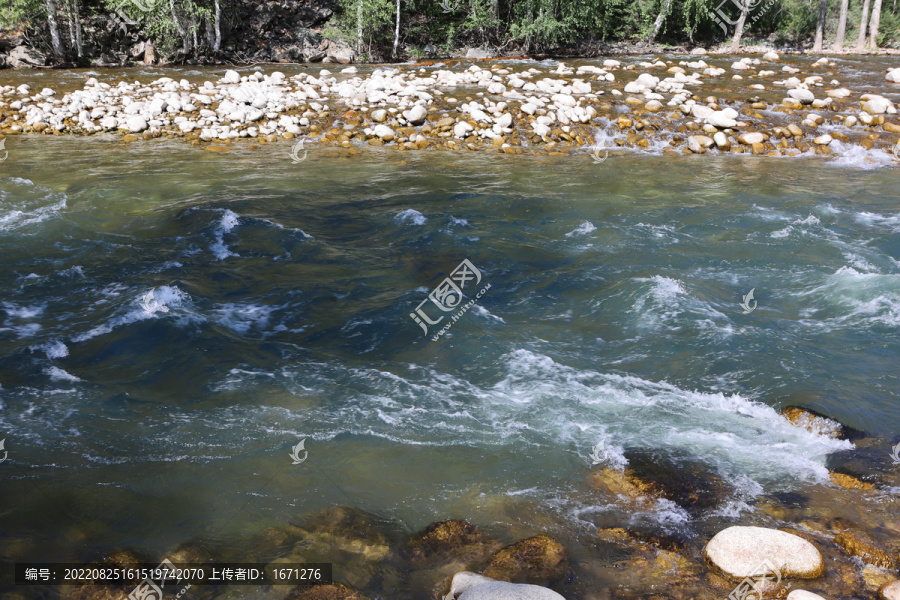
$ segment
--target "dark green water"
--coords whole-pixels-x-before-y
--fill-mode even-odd
[[[409,531],[452,516],[519,527],[507,508],[514,503],[557,515],[560,536],[577,547],[580,529],[616,508],[592,506],[584,485],[593,446],[603,442],[609,462],[620,465],[625,448],[650,448],[698,458],[715,466],[739,490],[721,517],[735,517],[757,495],[824,478],[827,453],[850,447],[791,427],[774,410],[789,404],[803,404],[877,436],[900,432],[900,211],[900,169],[798,159],[618,156],[596,166],[586,155],[549,160],[473,154],[369,152],[357,160],[323,158],[315,147],[302,164],[291,163],[288,143],[215,155],[169,141],[120,146],[114,139],[11,138],[0,166],[0,430],[7,451],[0,508],[6,560],[82,560],[92,549],[131,547],[158,554],[189,538],[225,540],[239,549],[254,532],[318,508],[348,504],[393,520]],[[466,258],[492,287],[436,342],[408,316]],[[638,518],[667,527],[691,527],[691,518],[682,510],[664,506]],[[303,438],[309,459],[294,466],[288,453]],[[740,302],[752,288],[757,306],[746,315]]]

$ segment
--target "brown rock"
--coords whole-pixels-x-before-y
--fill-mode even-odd
[[[862,558],[865,562],[879,567],[891,569],[896,568],[896,563],[889,550],[880,542],[874,539],[867,533],[857,529],[849,529],[836,536],[834,540],[847,554]]]
[[[794,425],[805,429],[810,432],[826,436],[833,439],[857,439],[862,436],[862,433],[847,427],[837,421],[810,409],[793,406],[787,406],[779,412]]]
[[[123,141],[126,142],[134,142],[139,140],[140,138],[136,135],[132,134],[128,134],[123,137]]]
[[[634,477],[627,472],[623,472],[607,467],[592,471],[588,476],[588,483],[594,488],[616,496],[624,496],[631,499],[641,499],[645,500],[656,497],[660,497],[661,493],[658,489]]]
[[[841,473],[833,472],[830,474],[830,478],[833,483],[838,486],[847,489],[856,489],[864,491],[871,491],[875,490],[875,486],[869,483],[860,481],[860,480],[852,476]]]
[[[204,147],[204,150],[210,152],[217,152],[222,153],[231,151],[226,146],[216,145],[209,145]]]
[[[457,554],[464,553],[468,547],[477,551],[490,545],[491,540],[476,527],[463,520],[450,520],[431,524],[424,530],[412,536],[406,547],[402,551],[403,556],[413,562],[425,561],[437,555],[445,556],[449,554]]]
[[[494,579],[516,583],[526,583],[547,586],[565,578],[568,571],[568,557],[565,547],[557,541],[544,535],[539,535],[521,541],[502,549],[492,556],[483,574]]]
[[[882,126],[885,131],[893,133],[900,133],[900,124],[895,123],[887,121]]]

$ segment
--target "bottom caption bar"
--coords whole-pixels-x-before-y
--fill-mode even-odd
[[[26,563],[15,563],[15,585],[108,585],[112,586],[151,585],[158,588],[168,585],[311,585],[332,583],[332,563],[208,563],[198,564],[176,563],[165,560],[161,563],[138,563],[126,566],[112,566],[108,564]]]

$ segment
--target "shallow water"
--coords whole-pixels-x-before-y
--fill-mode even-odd
[[[775,410],[798,403],[876,436],[900,432],[900,211],[900,171],[800,159],[616,156],[596,165],[588,157],[534,158],[473,154],[368,152],[356,160],[329,158],[314,146],[303,163],[291,162],[289,142],[213,155],[171,140],[129,145],[99,138],[18,137],[0,168],[0,320],[0,430],[9,452],[0,504],[8,560],[83,560],[95,549],[130,547],[159,554],[190,538],[214,539],[241,549],[257,530],[333,504],[354,506],[391,520],[408,533],[448,517],[515,532],[545,526],[577,553],[590,552],[583,533],[599,522],[649,523],[672,531],[741,517],[756,497],[826,480],[827,454],[852,447],[790,426]],[[713,465],[737,490],[728,505],[700,518],[664,501],[645,514],[595,504],[584,481],[599,443],[605,463],[623,465],[625,449],[654,449]],[[408,316],[466,258],[492,287],[436,342]],[[304,438],[308,460],[292,466],[290,449]],[[741,298],[753,289],[756,308],[745,315]]]

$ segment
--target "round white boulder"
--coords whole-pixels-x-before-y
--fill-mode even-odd
[[[824,572],[824,564],[821,554],[811,543],[795,535],[774,529],[748,526],[733,526],[721,531],[713,537],[704,549],[704,556],[714,565],[729,576],[740,579],[762,574],[760,571],[765,569],[766,561],[778,569],[782,576],[808,578],[818,577]]]
[[[790,592],[787,597],[787,600],[826,600],[822,596],[805,590],[796,589]]]

